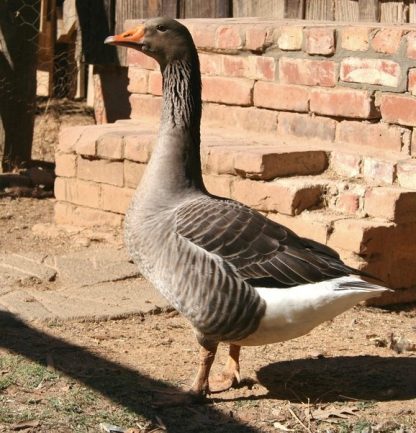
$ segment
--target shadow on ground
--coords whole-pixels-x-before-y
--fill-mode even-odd
[[[0,312],[0,346],[12,352],[23,356],[42,365],[46,364],[47,355],[52,355],[55,369],[81,382],[91,389],[96,391],[128,409],[151,420],[158,416],[166,426],[169,433],[209,431],[219,433],[224,432],[254,433],[258,430],[242,424],[230,417],[226,416],[211,406],[205,405],[201,411],[184,407],[157,409],[151,408],[152,395],[159,390],[178,390],[160,381],[155,380],[136,371],[105,359],[91,352],[84,348],[38,331],[16,317],[10,313]]]
[[[257,372],[258,381],[269,390],[268,398],[287,400],[294,402],[307,402],[309,398],[310,403],[359,400],[374,400],[381,401],[404,400],[416,398],[416,358],[404,357],[349,356],[331,358],[313,359],[298,359],[289,361],[273,363],[262,368]]]

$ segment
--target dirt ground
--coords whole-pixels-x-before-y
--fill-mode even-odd
[[[416,432],[416,349],[410,342],[416,343],[416,305],[386,310],[358,307],[319,327],[305,337],[283,343],[261,347],[243,348],[241,359],[242,382],[237,389],[209,396],[206,404],[177,408],[154,408],[151,403],[159,390],[185,388],[191,383],[197,362],[197,346],[190,326],[183,318],[171,312],[103,322],[23,323],[4,314],[0,315],[0,431],[51,432],[98,432],[100,423],[133,428],[132,432],[286,432]],[[17,252],[38,251],[58,252],[91,247],[94,243],[80,242],[85,233],[52,232],[50,238],[31,229],[52,220],[53,199],[4,199],[0,201],[0,227],[1,251]],[[214,371],[218,371],[225,360],[226,346],[220,349]],[[98,237],[103,245],[109,238]],[[112,241],[116,240],[120,233],[114,233]]]

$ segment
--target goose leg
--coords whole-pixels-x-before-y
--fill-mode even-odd
[[[158,392],[160,395],[153,400],[152,405],[158,407],[178,406],[204,402],[206,394],[210,393],[208,379],[210,370],[214,361],[218,345],[218,343],[213,343],[211,344],[207,344],[201,345],[199,353],[199,367],[191,388],[187,391],[178,391]]]
[[[222,373],[218,375],[211,379],[209,384],[210,392],[215,393],[224,391],[229,389],[240,382],[240,377],[239,358],[241,346],[230,344],[229,351],[229,355],[224,369]]]

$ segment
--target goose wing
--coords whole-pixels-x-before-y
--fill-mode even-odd
[[[202,249],[219,256],[232,267],[239,276],[255,285],[275,287],[288,287],[301,284],[317,282],[359,272],[349,267],[342,262],[336,252],[322,244],[305,238],[301,238],[289,229],[268,219],[259,213],[235,201],[213,197],[205,196],[180,205],[176,212],[176,233]]]

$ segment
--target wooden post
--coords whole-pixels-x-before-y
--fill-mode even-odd
[[[359,20],[361,21],[380,22],[380,4],[379,0],[359,0]]]

